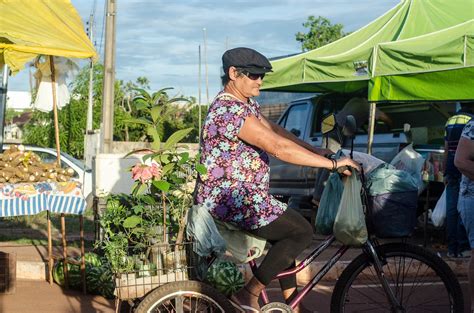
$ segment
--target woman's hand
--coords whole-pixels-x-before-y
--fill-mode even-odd
[[[343,157],[335,161],[337,166],[336,169],[339,169],[345,167],[349,167],[353,168],[357,171],[360,172],[361,169],[359,164],[350,158],[348,157]],[[342,173],[347,176],[349,176],[351,175],[351,171],[349,169],[345,169]]]

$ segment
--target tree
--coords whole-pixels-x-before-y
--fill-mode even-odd
[[[198,120],[194,119],[184,122],[189,106],[195,103],[195,99],[178,96],[171,99],[166,91],[171,88],[165,88],[153,93],[146,91],[150,83],[147,77],[138,77],[136,82],[117,80],[115,84],[114,111],[114,141],[139,141],[147,138],[147,126],[143,124],[125,122],[131,119],[150,119],[151,107],[156,104],[161,109],[157,118],[156,128],[159,133],[161,140],[165,140],[177,130],[187,127],[197,128]],[[89,67],[85,66],[71,85],[71,101],[58,112],[59,130],[61,150],[81,159],[84,152],[84,136],[86,124],[88,101],[89,75]],[[34,111],[30,122],[24,128],[24,143],[33,144],[45,147],[55,147],[53,116],[52,112],[45,113]],[[94,64],[93,104],[93,129],[99,129],[101,121],[102,107],[103,64]],[[186,139],[195,138],[189,134]],[[183,105],[174,102],[188,103]],[[191,120],[196,122],[192,126]]]
[[[298,32],[295,36],[297,41],[301,42],[302,46],[302,51],[306,51],[318,48],[323,46],[345,36],[347,34],[342,31],[344,25],[340,24],[332,25],[328,18],[320,16],[317,19],[313,16],[309,16],[307,21],[302,24],[305,28],[309,29],[307,33]]]
[[[87,66],[81,70],[76,78],[71,85],[71,101],[64,107],[58,111],[59,133],[61,150],[79,158],[83,157],[84,134],[85,130],[87,114],[89,79],[89,67]],[[46,112],[34,111],[31,120],[25,127],[24,138],[24,142],[28,144],[33,144],[45,147],[55,147],[54,133],[53,112]],[[94,73],[93,98],[93,127],[98,128],[100,124],[103,71],[103,66],[100,64],[95,64],[93,69]]]
[[[194,127],[191,131],[184,140],[184,142],[191,143],[199,143],[199,108],[197,104],[192,106],[189,110],[185,111],[183,117],[184,128]],[[209,107],[208,105],[201,105],[201,128],[204,123]]]
[[[16,117],[21,116],[22,112],[19,112],[11,108],[6,108],[5,115],[4,120],[5,118],[5,125],[9,125],[13,123],[13,119]]]

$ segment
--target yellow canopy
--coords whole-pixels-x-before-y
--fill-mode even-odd
[[[26,63],[38,55],[49,55],[73,58],[98,58],[95,49],[84,31],[83,24],[77,12],[69,0],[0,0],[0,65],[7,64],[14,73],[22,69]]]

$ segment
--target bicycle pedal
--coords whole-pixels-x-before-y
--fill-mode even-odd
[[[261,307],[261,312],[264,313],[276,312],[293,313],[293,312],[292,308],[288,305],[284,303],[278,302],[271,302]]]

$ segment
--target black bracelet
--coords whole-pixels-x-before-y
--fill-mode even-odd
[[[338,167],[337,162],[337,160],[334,160],[334,171],[336,171]]]
[[[332,163],[332,166],[331,171],[334,171],[336,168],[336,161],[334,159],[330,159]]]

